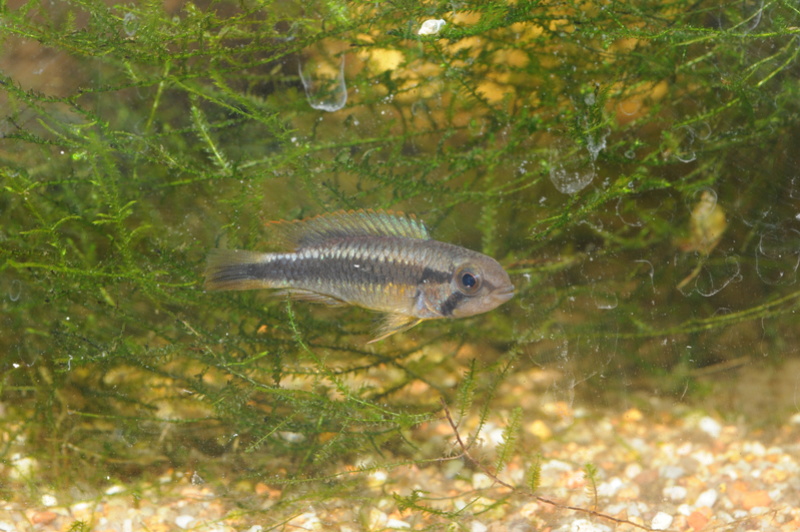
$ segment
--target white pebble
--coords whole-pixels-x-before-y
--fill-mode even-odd
[[[430,19],[423,22],[418,32],[419,35],[432,35],[437,34],[446,23],[446,21],[442,19]]]
[[[478,472],[473,474],[472,484],[475,489],[485,489],[491,487],[495,482],[487,475],[483,473]]]
[[[704,416],[704,417],[700,419],[698,426],[700,430],[701,430],[707,434],[711,437],[716,439],[720,436],[722,431],[722,427],[720,423],[713,418],[708,416]]]
[[[23,479],[32,475],[38,464],[36,460],[28,457],[23,457],[19,454],[15,454],[11,456],[12,468],[9,474],[9,478],[16,479]]]
[[[56,506],[58,503],[58,501],[56,497],[50,494],[46,494],[41,497],[41,501],[43,506],[48,507]]]
[[[717,491],[713,489],[709,489],[701,493],[698,497],[695,503],[695,507],[705,507],[712,508],[716,502],[718,497]]]
[[[388,522],[388,518],[387,514],[381,511],[376,508],[372,508],[369,512],[368,521],[367,520],[368,529],[382,530],[386,528]]]
[[[410,524],[404,521],[391,518],[386,521],[385,528],[392,529],[409,529],[411,528]]]
[[[616,495],[622,487],[623,483],[621,479],[617,477],[613,477],[608,481],[600,483],[597,487],[597,494],[602,497],[612,497]]]
[[[643,470],[642,466],[637,463],[633,463],[627,465],[625,469],[625,477],[632,479],[641,474]]]
[[[16,527],[12,524],[6,521],[0,521],[0,531],[5,532],[16,532]]]
[[[663,495],[667,498],[674,502],[682,501],[686,498],[687,494],[687,489],[683,486],[668,486],[663,489]]]
[[[189,528],[195,519],[192,515],[180,515],[175,518],[175,522],[177,526],[183,529]]]
[[[585,519],[577,519],[570,524],[569,532],[611,532],[610,528],[604,525],[598,524],[593,523]]]
[[[667,465],[662,467],[659,474],[663,478],[675,480],[685,475],[685,471],[682,467],[674,465]]]
[[[694,507],[688,504],[683,503],[685,504],[680,504],[677,508],[677,513],[680,515],[687,516],[691,515],[694,510]]]
[[[489,528],[485,525],[477,521],[473,521],[471,524],[471,532],[487,532]]]
[[[666,513],[662,512],[658,512],[654,517],[651,523],[651,528],[654,530],[664,530],[668,529],[671,524],[673,520],[672,516]]]
[[[712,464],[717,460],[714,454],[708,451],[704,450],[699,450],[693,453],[692,453],[691,457],[698,461],[701,464],[707,466]]]
[[[124,486],[117,485],[116,486],[112,486],[108,488],[105,492],[106,495],[113,495],[124,492],[125,490]]]
[[[766,453],[766,449],[762,443],[757,441],[755,442],[746,442],[743,446],[743,450],[752,454],[756,456],[764,456]]]

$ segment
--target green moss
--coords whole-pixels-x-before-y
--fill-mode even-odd
[[[754,343],[773,360],[796,354],[798,291],[798,101],[798,11],[785,2],[706,7],[695,2],[582,4],[466,2],[454,14],[450,3],[323,2],[318,4],[211,1],[168,10],[160,1],[112,5],[75,0],[54,7],[40,2],[1,6],[0,42],[7,60],[0,78],[4,115],[0,119],[2,321],[0,389],[13,418],[39,458],[61,462],[52,472],[56,485],[87,464],[97,477],[187,463],[194,451],[209,456],[247,456],[247,475],[275,480],[255,467],[278,460],[289,478],[326,478],[320,467],[364,453],[420,459],[424,445],[413,438],[413,429],[440,416],[441,400],[458,402],[459,420],[472,412],[485,422],[498,381],[535,363],[578,374],[590,390],[597,375],[643,378],[650,388],[675,367],[681,377],[749,351]],[[359,309],[326,309],[268,299],[257,293],[204,293],[200,281],[206,254],[215,245],[268,250],[263,222],[353,208],[397,209],[417,213],[439,238],[489,252],[508,267],[519,290],[511,304],[478,319],[431,323],[367,349],[374,317]],[[344,108],[331,114],[311,108],[298,74],[300,64],[338,65],[343,57],[349,100]],[[707,255],[686,249],[692,210],[711,188],[728,222],[720,242]],[[515,439],[521,413],[514,409],[498,469],[523,450]],[[444,17],[448,24],[438,36],[417,36],[422,19]],[[417,494],[401,499],[408,509],[422,504]]]

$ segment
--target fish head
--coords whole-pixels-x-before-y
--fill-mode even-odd
[[[514,287],[508,275],[499,263],[490,257],[478,253],[454,264],[453,273],[449,287],[449,295],[439,308],[443,317],[461,318],[483,313],[492,310],[512,298],[514,294]]]

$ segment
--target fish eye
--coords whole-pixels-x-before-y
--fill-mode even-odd
[[[456,273],[456,278],[457,286],[461,292],[467,295],[473,295],[481,288],[481,279],[479,274],[468,269],[463,269]]]

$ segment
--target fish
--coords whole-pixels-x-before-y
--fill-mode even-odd
[[[215,249],[210,252],[205,273],[205,287],[208,291],[270,289],[276,295],[334,306],[352,305],[383,313],[383,321],[371,343],[382,340],[396,333],[407,330],[426,320],[464,318],[493,310],[513,297],[514,287],[507,273],[494,258],[466,248],[432,239],[425,225],[414,216],[397,212],[377,210],[352,210],[334,212],[302,220],[269,222],[277,240],[287,252],[261,252],[241,250]]]

